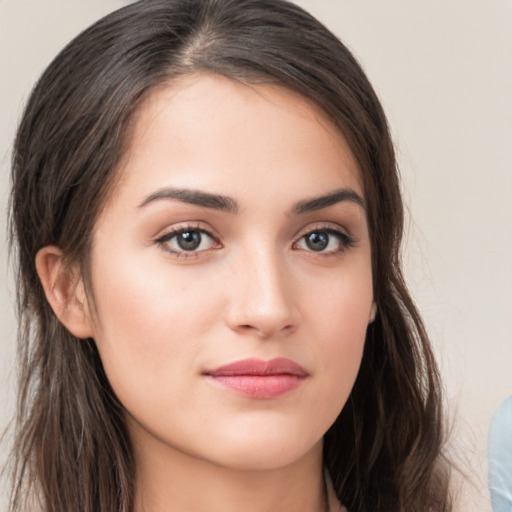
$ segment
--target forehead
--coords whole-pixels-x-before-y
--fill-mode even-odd
[[[265,187],[303,193],[305,189],[311,188],[311,194],[348,185],[363,196],[358,165],[343,136],[319,107],[299,94],[281,86],[270,84],[249,85],[216,75],[200,74],[185,77],[154,89],[140,105],[132,120],[131,129],[126,151],[120,165],[121,185],[128,186],[137,194],[152,187],[171,186],[217,189],[222,193],[232,193],[229,189],[245,183],[250,188]]]

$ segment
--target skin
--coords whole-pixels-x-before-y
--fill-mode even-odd
[[[320,110],[296,93],[274,85],[247,86],[215,75],[194,75],[154,91],[141,106],[134,119],[130,141],[119,169],[120,178],[97,222],[91,256],[91,296],[88,301],[77,269],[65,271],[60,249],[46,246],[35,261],[49,300],[62,322],[77,336],[95,338],[110,383],[126,409],[126,419],[134,447],[137,470],[137,510],[147,512],[174,510],[220,512],[323,511],[322,437],[339,414],[348,397],[360,365],[366,329],[375,312],[372,290],[371,251],[358,166],[343,137]],[[308,373],[297,388],[276,398],[257,399],[241,395],[207,378],[203,372],[245,358],[270,359],[283,356],[301,365]],[[167,197],[170,189],[201,191],[229,197],[232,212]],[[339,190],[350,192],[329,206],[300,212],[297,205]],[[183,251],[172,231],[178,229],[193,231],[202,241],[196,250]],[[319,233],[329,244],[320,250],[307,244],[306,235]]]

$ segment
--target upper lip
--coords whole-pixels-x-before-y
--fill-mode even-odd
[[[204,374],[211,376],[239,376],[243,375],[256,376],[289,375],[294,375],[300,377],[306,377],[310,374],[304,368],[297,363],[289,359],[279,357],[267,361],[253,358],[236,361],[219,367],[212,370],[207,370]]]

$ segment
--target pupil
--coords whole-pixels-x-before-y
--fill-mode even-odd
[[[180,248],[184,250],[189,251],[194,250],[198,248],[201,242],[201,234],[197,231],[191,231],[187,232],[181,233],[178,236],[177,242]]]
[[[328,246],[329,239],[329,235],[324,232],[315,232],[307,236],[306,240],[306,244],[308,248],[314,251],[320,251],[324,249]]]

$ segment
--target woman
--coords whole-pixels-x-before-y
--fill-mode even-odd
[[[173,510],[432,511],[450,510],[447,474],[442,457],[443,425],[437,368],[422,323],[402,279],[399,258],[403,213],[393,149],[383,111],[366,77],[347,49],[318,22],[293,4],[274,0],[152,0],[136,3],[111,14],[77,37],[51,64],[33,91],[20,126],[13,157],[12,236],[19,260],[19,299],[21,367],[12,510],[25,510],[27,501],[38,500],[45,511],[142,511]]]

